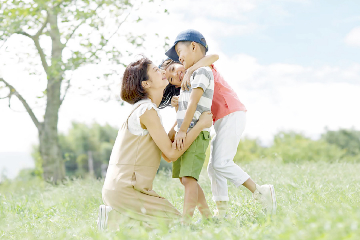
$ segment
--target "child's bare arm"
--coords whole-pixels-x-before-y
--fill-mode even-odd
[[[183,122],[178,132],[175,137],[175,141],[176,147],[177,149],[182,150],[184,147],[187,130],[192,120],[194,115],[199,101],[204,92],[205,91],[201,88],[194,88],[191,93],[190,98]]]
[[[181,88],[184,90],[189,90],[190,84],[190,78],[193,72],[197,69],[201,67],[209,66],[215,62],[219,59],[219,55],[215,54],[211,54],[213,55],[209,55],[205,56],[193,65],[192,67],[188,68],[184,76],[181,84]]]

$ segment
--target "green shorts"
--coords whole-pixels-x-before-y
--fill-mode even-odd
[[[174,162],[173,161],[173,166],[172,177],[175,178],[188,177],[192,177],[198,180],[206,157],[206,151],[208,147],[210,139],[210,133],[207,131],[202,131],[195,140],[189,148],[185,151],[183,155]]]

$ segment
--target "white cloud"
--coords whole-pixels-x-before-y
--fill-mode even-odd
[[[356,47],[360,47],[360,27],[356,27],[349,32],[345,38],[345,42],[350,46]]]
[[[192,17],[192,18],[203,17],[203,16],[210,17],[231,19],[238,20],[244,20],[247,18],[242,14],[244,13],[252,11],[257,8],[255,1],[249,0],[231,0],[217,1],[199,0],[195,1],[189,0],[183,0],[181,1],[173,1],[168,7],[170,11],[183,12]]]
[[[260,65],[254,57],[243,54],[239,54],[230,58],[221,54],[219,62],[217,64],[222,70],[223,74],[232,82],[243,89],[249,90],[272,89],[278,86],[293,86],[298,84],[313,83],[322,83],[326,84],[335,83],[341,83],[360,84],[360,64],[355,63],[345,68],[335,66],[305,67],[300,65],[283,63],[274,63],[267,65]]]
[[[360,116],[355,110],[360,100],[360,80],[360,64],[355,64],[347,68],[325,66],[314,68],[282,63],[277,63],[266,65],[260,65],[254,57],[242,54],[229,58],[222,55],[216,65],[221,73],[237,93],[240,99],[248,109],[248,119],[245,134],[252,137],[258,137],[266,143],[270,142],[274,134],[281,130],[293,130],[302,132],[311,137],[318,137],[324,130],[326,126],[332,129],[355,127],[359,128]]]
[[[248,109],[248,122],[245,134],[254,137],[258,137],[267,142],[271,141],[273,135],[280,130],[293,130],[302,132],[307,135],[313,137],[318,137],[324,130],[326,126],[332,129],[356,127],[359,128],[360,117],[355,110],[360,99],[358,93],[360,90],[360,86],[344,83],[335,83],[330,85],[321,83],[305,83],[291,86],[277,86],[272,89],[260,91],[243,91],[243,100]]]

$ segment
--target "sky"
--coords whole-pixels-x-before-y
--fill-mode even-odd
[[[247,109],[247,123],[243,137],[258,138],[265,145],[271,144],[274,135],[280,131],[298,131],[314,139],[318,139],[325,129],[354,128],[360,131],[360,115],[357,109],[360,102],[360,14],[360,2],[356,0],[351,1],[317,0],[226,0],[222,1],[206,0],[191,1],[187,0],[177,1],[173,0],[142,4],[139,11],[132,15],[121,28],[122,33],[131,32],[145,35],[144,48],[136,49],[131,48],[124,39],[118,39],[112,44],[120,44],[120,49],[131,51],[134,55],[130,57],[124,57],[123,62],[129,63],[135,59],[135,55],[143,53],[157,63],[165,58],[163,46],[165,36],[169,37],[168,44],[172,43],[179,32],[186,29],[196,29],[204,35],[209,46],[209,54],[215,53],[221,56],[215,65],[228,83],[232,86]],[[119,126],[132,108],[129,104],[122,106],[116,101],[103,102],[98,100],[100,95],[98,86],[104,84],[104,80],[94,78],[109,67],[105,61],[97,65],[86,66],[73,73],[74,86],[61,107],[59,115],[59,132],[67,132],[73,121],[89,123],[96,122]],[[16,51],[24,51],[27,40],[20,36],[14,36],[0,51],[0,70],[3,76],[19,90],[34,108],[35,112],[40,119],[43,114],[43,105],[35,102],[36,96],[40,95],[46,85],[44,79],[31,75],[25,70],[29,59],[19,63],[15,56]],[[18,102],[13,99],[11,111],[6,100],[0,100],[0,152],[30,152],[33,145],[37,143],[37,131],[30,118]],[[173,109],[162,110],[162,120],[167,131],[175,120],[175,114]],[[119,91],[119,85],[124,67],[116,66],[120,74],[114,76],[115,83],[111,88],[111,94],[115,96]],[[80,93],[76,88],[87,85],[92,92],[86,94]],[[138,23],[134,22],[139,15],[143,20]],[[4,47],[11,51],[5,52]],[[169,14],[165,13],[166,8]]]

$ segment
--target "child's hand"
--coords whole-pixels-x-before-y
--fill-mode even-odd
[[[178,104],[179,96],[173,96],[171,100],[171,106],[177,108],[178,106]]]
[[[197,124],[203,124],[201,125],[205,128],[210,128],[212,126],[213,120],[213,116],[211,112],[209,111],[205,112],[204,111],[201,115]]]
[[[191,74],[192,76],[193,71],[189,71],[190,70],[186,71],[186,72],[183,78],[181,85],[182,90],[186,90],[188,91],[191,86],[190,80]]]
[[[178,150],[182,150],[184,148],[185,142],[186,137],[187,133],[182,131],[179,131],[175,136],[174,144],[175,143],[177,144],[175,145]]]
[[[169,139],[173,142],[174,142],[174,138],[175,138],[176,131],[172,128],[169,132],[168,135]]]

